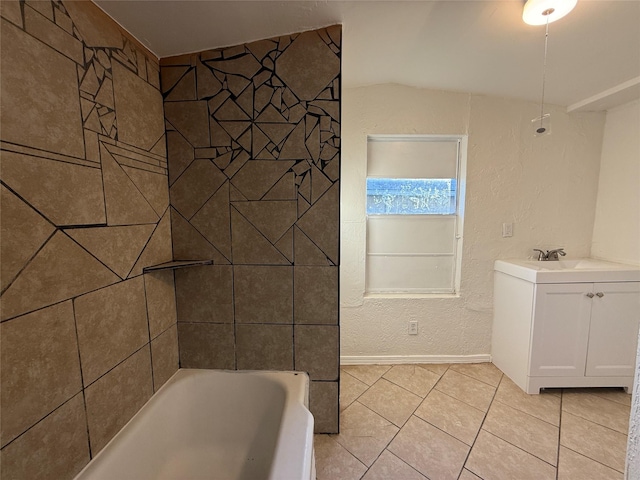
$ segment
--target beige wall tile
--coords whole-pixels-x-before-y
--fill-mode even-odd
[[[2,387],[1,404],[1,444],[5,445],[81,390],[82,386],[74,320],[72,302],[67,301],[0,324],[1,338],[1,383]]]
[[[178,346],[177,325],[173,325],[160,335],[151,341],[151,351],[154,387],[155,392],[179,369],[179,355]]]
[[[2,210],[0,218],[0,236],[2,240],[0,244],[0,256],[3,260],[0,264],[0,276],[1,280],[0,290],[4,290],[8,284],[12,281],[27,262],[53,233],[55,227],[25,203],[3,186],[0,186],[0,202]]]
[[[337,380],[339,373],[339,326],[312,325],[297,325],[294,327],[295,351],[295,370],[307,372],[312,380]]]
[[[80,158],[84,158],[84,146],[82,128],[82,120],[78,98],[76,66],[74,62],[11,24],[3,20],[0,30],[2,82],[0,96],[0,121],[2,125],[1,139],[7,141]]]
[[[338,321],[338,267],[294,266],[294,323],[299,324],[329,324],[336,325]]]
[[[118,133],[118,139],[123,142],[147,150],[151,149],[164,134],[163,109],[162,97],[160,92],[127,68],[117,61],[112,61],[113,75],[113,85],[117,119]]]
[[[105,47],[122,48],[123,44],[123,38],[122,33],[118,26],[101,10],[97,6],[90,2],[69,2],[71,5],[65,5],[85,44],[90,47]]]
[[[234,334],[234,326],[230,324],[192,323],[178,323],[178,332],[180,359],[180,368],[236,369]]]
[[[178,322],[191,322],[233,323],[234,319],[233,304],[233,271],[231,266],[221,265],[213,265],[209,266],[195,267],[175,270],[175,279],[177,310]]]
[[[243,370],[293,370],[293,327],[289,325],[267,325],[237,324],[236,329],[236,342],[237,368]]]
[[[175,292],[174,277],[174,270],[162,270],[160,271],[153,271],[145,274],[144,277],[147,311],[150,337],[153,339],[177,322],[177,316]]]
[[[22,28],[23,25],[22,14],[19,0],[8,0],[0,2],[0,16],[6,19]]]
[[[340,60],[321,39],[316,31],[301,33],[276,61],[276,72],[289,88],[293,90],[300,99],[307,100],[314,100],[326,86],[330,84],[340,72]]]
[[[24,155],[12,152],[3,151],[0,171],[4,182],[49,220],[58,226],[75,225],[102,224],[106,223],[102,176],[99,169]],[[4,117],[1,121],[5,132],[5,122]]]
[[[339,180],[298,220],[297,225],[327,256],[334,264],[339,265],[339,203],[340,191]]]
[[[82,364],[83,378],[85,386],[89,385],[110,369],[122,361],[149,341],[149,335],[144,290],[144,278],[140,276],[79,297],[74,301],[78,335],[78,340]]]
[[[284,323],[289,324],[293,323],[293,267],[283,266],[234,266],[234,287],[235,319],[236,323]]]
[[[3,480],[20,480],[24,479],[35,480],[62,479],[71,479],[80,471],[89,460],[89,453],[87,427],[83,397],[81,394],[77,394],[1,451],[2,476]]]
[[[96,455],[108,442],[144,404],[151,396],[153,392],[151,367],[150,350],[148,345],[138,351],[90,386],[86,388],[85,393],[90,443],[92,456]]]
[[[65,232],[78,243],[122,278],[126,278],[130,272],[154,230],[155,224],[139,225],[74,229],[66,229]]]
[[[29,5],[46,5],[51,14],[49,19],[45,18],[33,9],[29,8],[24,8],[25,30],[32,35],[80,65],[84,64],[83,46],[81,42],[54,23],[52,4],[49,2],[33,2]]]
[[[165,116],[172,126],[182,134],[193,147],[206,147],[210,146],[209,130],[208,109],[206,101],[189,101],[187,102],[165,102],[164,107]]]
[[[312,381],[310,385],[309,409],[314,417],[314,429],[315,433],[338,433],[339,421],[338,400],[339,402],[338,382]]]
[[[224,175],[209,159],[197,159],[187,168],[176,182],[170,187],[170,193],[171,205],[182,214],[185,218],[190,219],[207,201],[226,180]]]
[[[171,236],[171,227],[169,210],[167,210],[157,225],[149,241],[140,256],[129,276],[136,276],[141,274],[144,267],[168,262],[173,259]]]
[[[209,243],[203,235],[197,230],[181,215],[175,209],[171,208],[171,234],[173,249],[173,258],[176,260],[213,260],[216,265],[221,264],[221,266],[230,262]]]

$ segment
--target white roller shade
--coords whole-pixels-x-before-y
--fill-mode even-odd
[[[458,140],[436,141],[418,139],[414,140],[368,137],[367,174],[370,177],[395,178],[457,178]]]

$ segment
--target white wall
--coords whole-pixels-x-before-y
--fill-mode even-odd
[[[604,131],[600,174],[592,248],[592,257],[640,265],[640,99],[607,112]]]
[[[493,263],[495,259],[532,256],[532,248],[565,246],[569,257],[589,256],[593,230],[604,118],[602,113],[565,114],[563,108],[547,108],[552,114],[552,135],[534,138],[530,120],[539,115],[539,105],[528,102],[485,96],[420,89],[396,85],[377,85],[343,90],[341,237],[341,354],[343,362],[399,360],[403,361],[460,359],[465,356],[483,355],[488,359],[491,342]],[[365,298],[365,214],[366,138],[367,134],[468,134],[467,185],[461,293],[454,298]],[[514,222],[514,237],[501,238],[502,222]],[[419,320],[419,336],[407,336],[408,320]]]

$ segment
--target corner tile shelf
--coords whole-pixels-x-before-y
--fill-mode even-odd
[[[175,269],[191,267],[207,265],[212,265],[214,260],[186,260],[184,261],[173,261],[155,265],[148,266],[143,268],[143,273],[162,270],[173,270]]]

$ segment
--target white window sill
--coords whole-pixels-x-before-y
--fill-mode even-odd
[[[364,296],[365,299],[443,299],[447,299],[460,298],[460,293],[400,293],[386,292],[384,293],[365,293]]]

